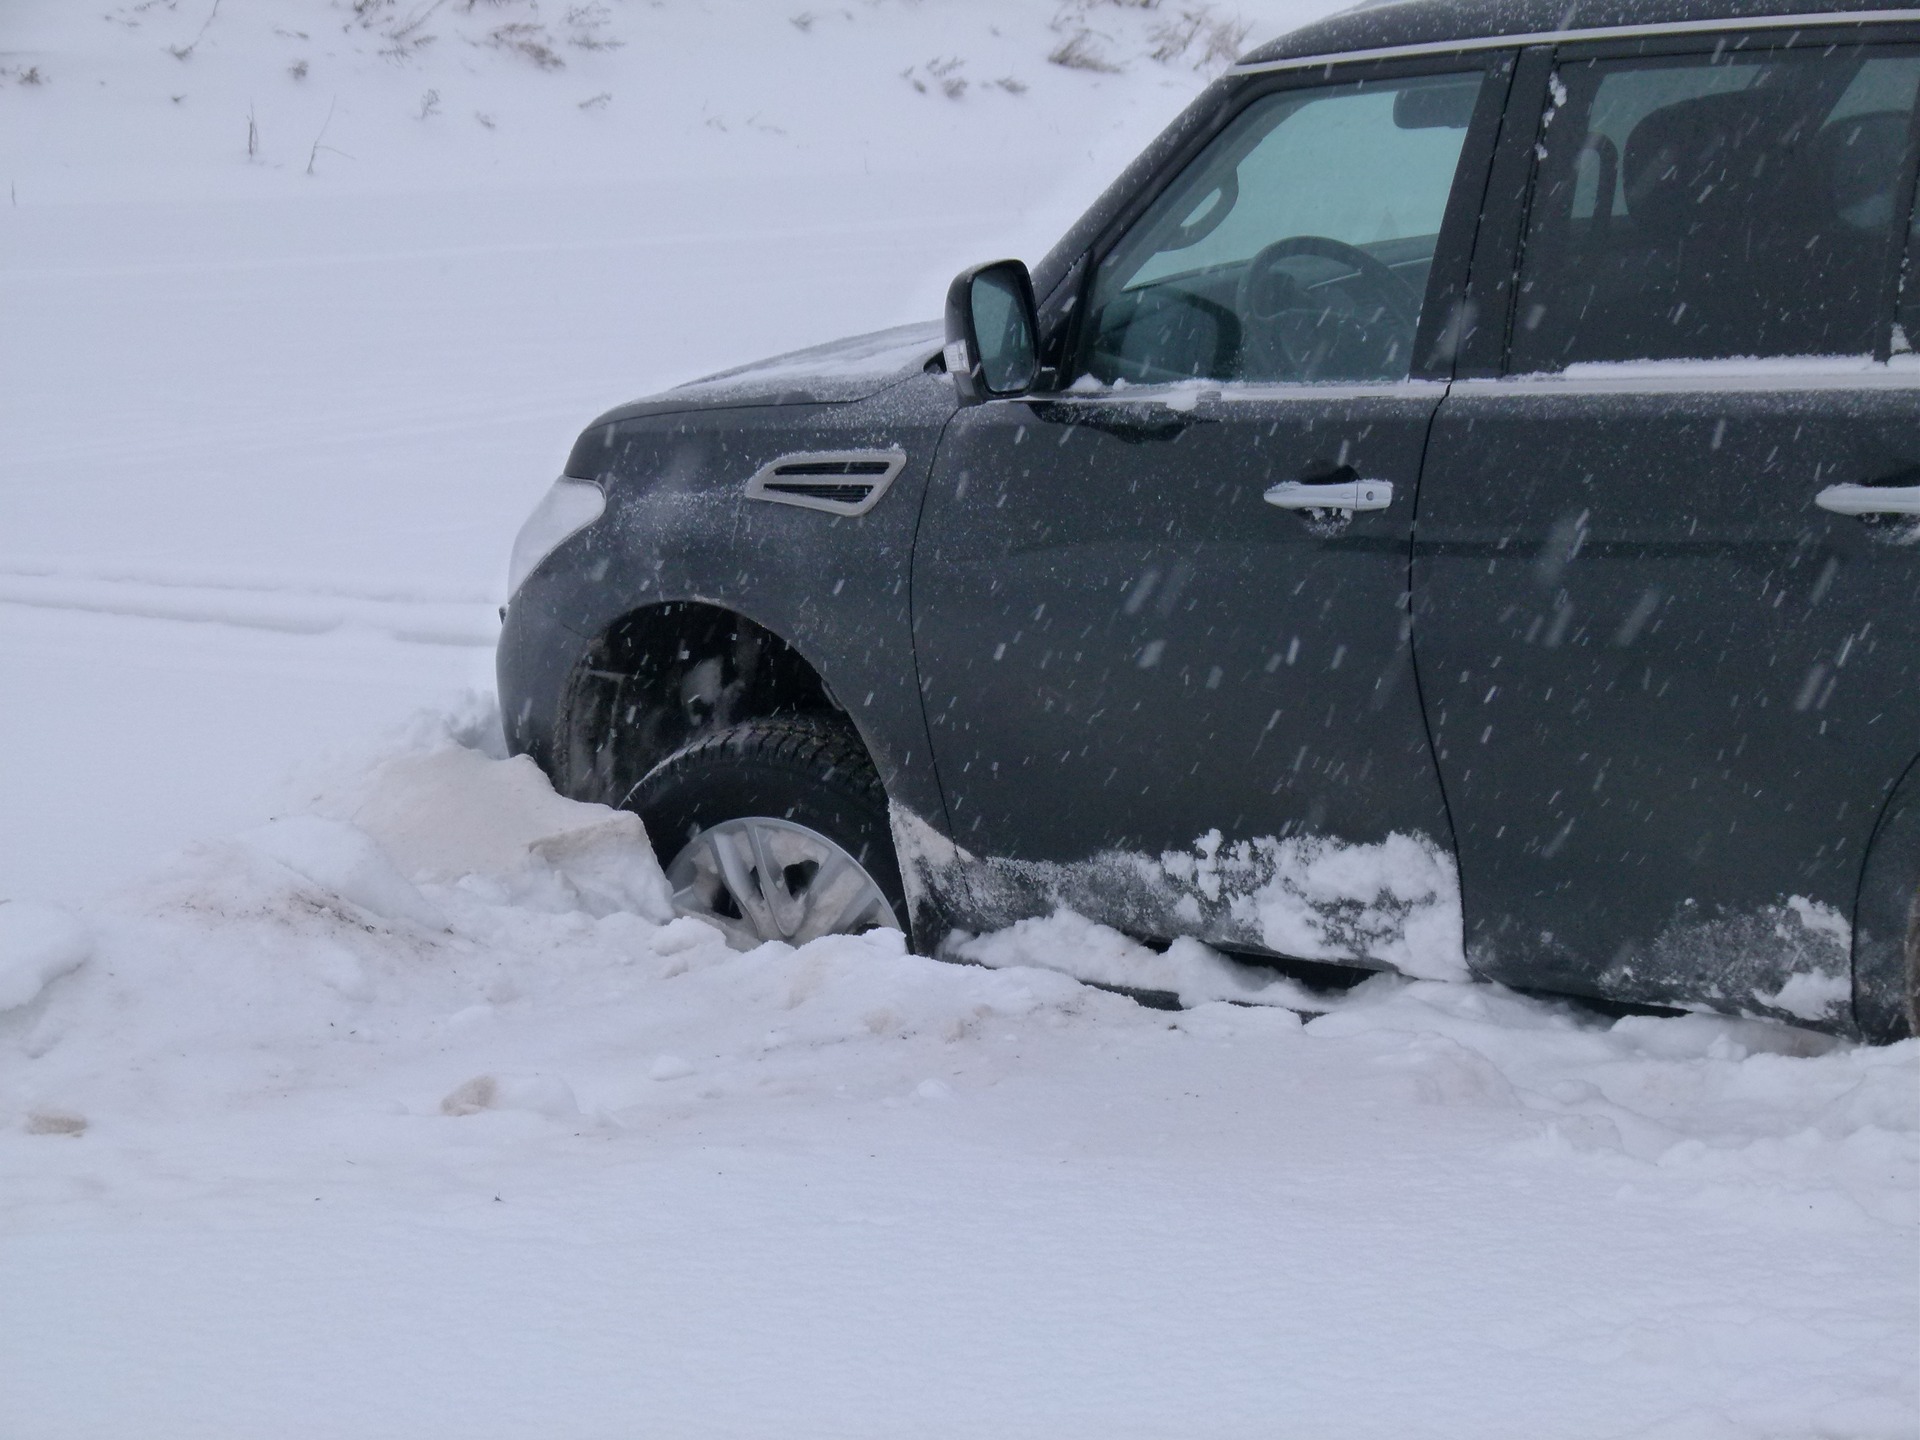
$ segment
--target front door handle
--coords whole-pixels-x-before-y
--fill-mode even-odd
[[[1275,484],[1263,493],[1267,503],[1289,510],[1318,510],[1369,511],[1385,509],[1392,503],[1393,487],[1391,482],[1359,478],[1321,483],[1290,481]]]
[[[1889,515],[1920,516],[1920,485],[1899,487],[1852,484],[1840,484],[1823,488],[1814,498],[1818,507],[1837,514],[1850,516]]]

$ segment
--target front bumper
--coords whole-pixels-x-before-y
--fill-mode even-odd
[[[506,608],[496,652],[496,673],[501,719],[509,754],[528,754],[558,785],[565,780],[558,772],[564,712],[572,680],[592,649],[592,642],[564,624],[543,597],[537,575]]]

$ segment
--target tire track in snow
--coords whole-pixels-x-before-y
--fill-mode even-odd
[[[314,413],[307,418],[308,433],[290,424],[283,410],[271,408],[256,420],[181,426],[172,435],[158,434],[137,418],[82,440],[12,450],[1,468],[26,478],[30,471],[58,464],[111,461],[152,462],[201,458],[216,452],[224,462],[245,455],[285,456],[289,443],[298,443],[305,458],[329,449],[357,453],[373,447],[436,436],[468,434],[478,428],[508,428],[528,426],[576,427],[622,400],[582,400],[575,395],[528,407],[496,405],[426,406],[365,410],[343,407],[331,414]],[[155,415],[150,423],[180,423],[168,415]]]
[[[277,585],[208,576],[189,577],[159,573],[78,574],[23,568],[0,568],[0,605],[224,625],[305,635],[321,635],[351,627],[367,628],[404,642],[462,648],[485,648],[495,645],[499,629],[497,602],[471,594],[423,592],[412,594],[386,587],[303,583]]]

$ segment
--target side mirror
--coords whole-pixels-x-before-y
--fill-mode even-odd
[[[1031,387],[1038,373],[1036,308],[1030,276],[1023,262],[1005,259],[965,270],[953,282],[947,297],[945,359],[963,404],[977,404],[992,398],[1023,393]]]

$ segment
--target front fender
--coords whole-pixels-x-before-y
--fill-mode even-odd
[[[736,612],[785,641],[811,666],[860,731],[893,799],[921,814],[944,817],[917,682],[909,601],[912,547],[936,445],[955,404],[945,375],[915,376],[864,401],[837,404],[775,405],[643,415],[615,421],[583,438],[570,471],[586,456],[609,501],[603,518],[561,546],[527,581],[510,606],[500,645],[501,703],[510,743],[553,771],[568,685],[597,642],[633,612],[673,602],[696,602]],[[852,517],[748,495],[748,480],[775,458],[801,451],[902,450],[907,460],[873,509]]]

